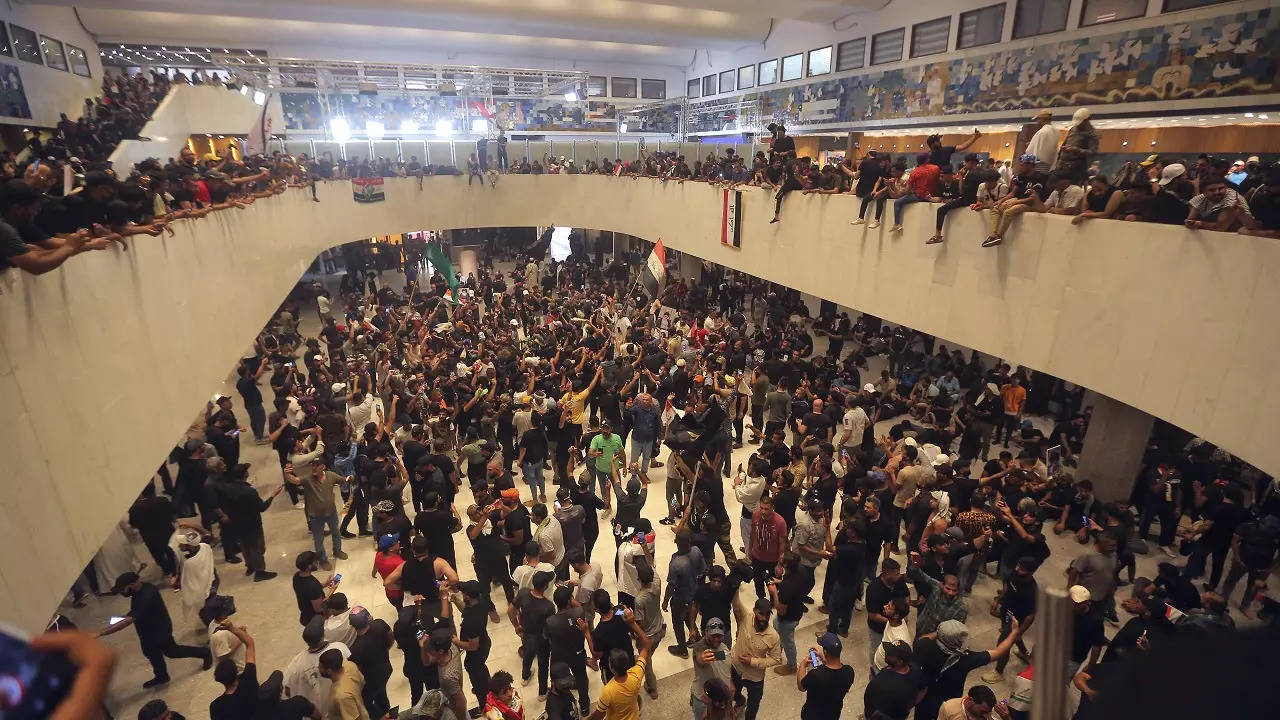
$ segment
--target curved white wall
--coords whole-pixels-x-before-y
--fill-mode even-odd
[[[924,246],[935,218],[930,206],[910,206],[903,235],[848,225],[857,201],[849,197],[791,195],[780,225],[769,225],[773,197],[760,189],[745,189],[742,249],[720,246],[720,194],[706,185],[593,176],[505,176],[495,189],[468,187],[463,177],[429,178],[420,192],[413,180],[388,180],[384,203],[356,204],[346,182],[322,184],[318,204],[303,190],[178,225],[176,237],[136,238],[128,252],[112,250],[76,257],[63,268],[38,278],[11,271],[0,274],[0,447],[9,469],[0,533],[0,594],[15,617],[0,618],[36,630],[200,407],[318,251],[361,237],[428,228],[555,225],[618,230],[676,248],[1087,386],[1208,438],[1271,473],[1280,470],[1280,447],[1268,437],[1280,410],[1280,379],[1271,366],[1280,342],[1280,326],[1270,317],[1280,303],[1280,245],[1274,241],[1174,227],[1098,221],[1076,228],[1060,217],[1022,216],[1000,249],[978,248],[984,232],[975,213],[953,212],[946,245]]]

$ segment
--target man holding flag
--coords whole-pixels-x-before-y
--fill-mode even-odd
[[[666,259],[665,248],[661,239],[658,239],[643,268],[638,279],[652,299],[656,299],[660,297],[665,288],[667,278],[666,271]]]
[[[433,268],[442,275],[449,287],[449,291],[444,296],[454,305],[459,305],[458,296],[459,282],[450,259],[444,252],[440,242],[429,242],[426,246],[425,257]]]

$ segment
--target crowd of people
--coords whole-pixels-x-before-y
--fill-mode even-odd
[[[1257,156],[1234,162],[1202,154],[1194,161],[1152,155],[1139,163],[1128,162],[1111,178],[1100,172],[1097,161],[1098,132],[1090,125],[1088,109],[1078,110],[1063,140],[1045,110],[1034,118],[1040,126],[1015,164],[966,153],[958,166],[951,163],[980,137],[979,131],[960,145],[946,145],[934,134],[909,170],[905,159],[870,150],[821,167],[809,157],[797,157],[795,142],[782,125],[769,125],[770,149],[748,160],[729,148],[692,163],[676,152],[644,152],[634,161],[606,158],[579,163],[563,156],[509,160],[506,135],[481,140],[465,162],[468,183],[496,185],[500,174],[600,174],[681,182],[706,182],[728,188],[755,185],[775,194],[775,223],[789,194],[851,194],[861,199],[851,224],[879,228],[886,203],[893,201],[891,234],[903,231],[902,212],[908,204],[936,204],[936,230],[926,244],[944,243],[945,220],[952,211],[967,208],[987,216],[986,248],[1003,243],[1017,216],[1029,212],[1069,215],[1076,224],[1098,218],[1161,223],[1266,237],[1280,237],[1280,165],[1263,166]],[[317,180],[371,177],[417,177],[465,174],[455,165],[373,157],[334,159],[330,153],[295,158],[279,152],[240,159],[209,153],[198,159],[189,146],[165,164],[154,158],[139,163],[122,179],[105,159],[121,138],[134,137],[171,84],[166,74],[104,77],[104,95],[86,103],[84,116],[75,122],[64,117],[48,142],[33,136],[22,164],[3,156],[0,192],[0,268],[16,267],[31,273],[49,272],[74,254],[120,245],[131,235],[171,233],[174,222],[249,203],[291,187],[314,187]],[[66,193],[62,174],[69,165],[76,187]]]
[[[150,485],[128,514],[159,570],[208,626],[209,646],[180,645],[156,584],[130,568],[109,589],[129,597],[130,611],[102,634],[133,628],[154,672],[149,691],[170,682],[165,659],[198,658],[225,692],[210,705],[210,718],[401,718],[523,720],[531,685],[550,720],[634,720],[644,696],[659,697],[651,656],[663,651],[691,663],[689,704],[692,720],[756,719],[770,674],[794,676],[804,720],[840,717],[857,673],[870,678],[862,697],[850,701],[868,720],[1029,718],[1034,668],[1028,646],[1040,583],[1067,587],[1075,607],[1068,666],[1084,719],[1121,694],[1130,663],[1178,653],[1179,643],[1234,627],[1229,600],[1249,615],[1262,598],[1280,539],[1280,499],[1274,483],[1208,443],[1151,449],[1131,497],[1102,501],[1074,467],[1090,436],[1088,409],[1049,376],[948,348],[931,337],[824,306],[812,321],[798,294],[707,266],[700,278],[675,280],[659,300],[645,297],[583,254],[555,264],[533,256],[506,274],[483,266],[444,301],[456,278],[433,274],[399,292],[372,272],[348,270],[338,292],[297,293],[273,319],[239,367],[236,398],[215,397],[161,473],[162,491]],[[270,674],[255,667],[255,637],[236,621],[235,599],[219,592],[214,547],[258,582],[274,581],[263,531],[264,514],[282,491],[297,505],[313,546],[295,557],[291,582],[303,644],[288,665]],[[368,557],[395,614],[381,618],[342,591],[341,573],[324,573]],[[239,454],[250,441],[271,447],[280,484],[264,497]],[[1073,538],[1082,548],[1063,577],[1045,575],[1050,533]],[[521,645],[519,669],[494,667],[488,654],[504,624]],[[987,611],[1001,622],[1000,639],[989,648],[971,648],[969,623]],[[409,681],[411,707],[393,713],[386,685],[397,670]],[[1136,576],[1136,554],[1167,554],[1152,579]],[[979,582],[1000,588],[991,607],[973,607],[972,591]],[[1007,698],[995,696],[1013,656],[1021,663]],[[138,717],[155,720],[174,710],[157,698]],[[866,657],[849,657],[850,633],[866,636]],[[314,336],[300,329],[312,312],[321,324]],[[643,265],[631,257],[622,278],[632,280]],[[816,623],[817,638],[807,643],[797,628]],[[592,698],[588,673],[599,673],[603,688]],[[661,512],[645,503],[661,484]],[[413,278],[421,257],[402,258]],[[1030,422],[1053,407],[1053,424]]]

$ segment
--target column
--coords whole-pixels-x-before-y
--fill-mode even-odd
[[[1145,452],[1149,442],[1154,418],[1149,414],[1103,395],[1096,395],[1089,427],[1086,433],[1083,452],[1078,456],[1077,479],[1088,479],[1093,483],[1095,494],[1103,501],[1127,499],[1130,495]]]

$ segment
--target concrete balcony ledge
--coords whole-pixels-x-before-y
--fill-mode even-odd
[[[302,189],[175,226],[175,237],[135,237],[128,251],[111,250],[77,256],[60,269],[36,278],[13,270],[0,274],[0,453],[8,462],[7,492],[0,494],[9,521],[0,526],[0,593],[12,601],[10,621],[37,630],[148,477],[319,251],[360,238],[422,229],[554,225],[613,230],[664,242],[670,247],[1070,380],[1199,434],[1272,474],[1280,470],[1280,446],[1269,437],[1280,412],[1280,379],[1270,366],[1280,347],[1280,284],[1280,245],[1272,240],[1159,225],[1094,220],[1077,227],[1061,216],[1022,215],[999,248],[982,249],[983,219],[967,209],[950,214],[946,244],[927,246],[937,206],[907,207],[903,234],[848,225],[859,205],[853,196],[789,196],[779,224],[770,225],[772,194],[757,188],[743,189],[741,249],[720,244],[722,192],[703,184],[592,176],[502,176],[495,190],[454,177],[387,180],[385,202],[356,204],[348,182],[322,183],[317,204]]]

